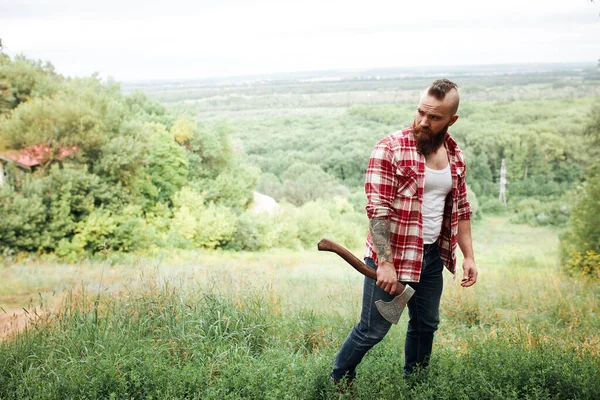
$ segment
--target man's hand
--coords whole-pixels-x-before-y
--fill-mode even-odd
[[[476,283],[478,274],[477,268],[473,258],[465,258],[463,262],[463,278],[461,284],[461,286],[465,287],[469,287]]]
[[[393,263],[387,262],[380,259],[377,271],[377,286],[381,288],[392,295],[396,293],[397,284],[398,284],[396,271]]]

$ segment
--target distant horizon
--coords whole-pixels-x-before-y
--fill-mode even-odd
[[[540,62],[514,62],[482,64],[462,64],[441,66],[433,65],[409,66],[378,66],[359,68],[354,67],[327,69],[305,70],[258,73],[242,75],[216,76],[181,78],[164,78],[133,80],[116,80],[119,82],[128,84],[145,83],[189,82],[218,81],[233,79],[238,80],[248,78],[252,78],[256,79],[274,77],[297,77],[303,75],[309,75],[356,72],[399,71],[413,72],[419,69],[423,69],[431,73],[442,71],[445,69],[454,70],[458,70],[463,73],[474,72],[469,70],[471,68],[496,68],[527,67],[545,66],[559,68],[562,66],[567,67],[575,67],[579,66],[593,68],[599,64],[598,60],[591,61]],[[425,75],[415,74],[410,75],[418,77]],[[536,71],[522,71],[522,73],[534,72]]]

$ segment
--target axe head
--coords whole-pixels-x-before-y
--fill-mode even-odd
[[[385,302],[381,300],[377,300],[375,303],[378,310],[383,317],[388,321],[393,324],[397,324],[400,318],[402,313],[413,294],[414,294],[415,290],[408,285],[406,285],[402,293],[397,296],[392,300],[388,302]]]

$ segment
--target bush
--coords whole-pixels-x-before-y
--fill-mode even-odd
[[[481,219],[483,215],[476,195],[474,191],[469,187],[467,187],[467,196],[470,206],[471,206],[472,216],[473,219]]]
[[[76,225],[75,232],[72,242],[80,251],[85,251],[91,254],[101,251],[105,251],[111,248],[110,239],[113,233],[117,228],[117,224],[110,211],[102,209],[97,209],[92,212],[85,220],[80,222]]]
[[[507,206],[501,201],[497,198],[489,198],[483,197],[485,198],[481,198],[480,205],[481,212],[484,214],[499,214],[507,212]]]
[[[154,234],[153,230],[149,228],[143,215],[141,207],[137,205],[128,205],[118,214],[114,215],[114,219],[116,227],[110,240],[111,249],[126,252],[130,252],[145,248],[154,240]]]
[[[362,213],[356,213],[348,201],[344,199],[338,198],[333,201],[329,201],[321,200],[310,202],[299,208],[295,216],[295,220],[298,227],[298,237],[303,247],[309,249],[314,248],[321,238],[326,237],[350,248],[355,248],[364,243],[368,226],[366,216]]]
[[[354,190],[348,197],[348,201],[352,206],[355,211],[366,214],[365,209],[367,202],[367,198],[364,189]]]
[[[537,198],[527,198],[509,203],[509,210],[513,212],[510,221],[516,223],[523,223],[535,226],[546,225],[563,226],[567,223],[570,210],[565,200],[561,199],[545,198],[535,199]]]
[[[61,168],[57,165],[53,165],[44,177],[37,174],[26,176],[17,188],[3,187],[0,191],[2,202],[0,214],[0,248],[8,247],[21,251],[36,251],[40,250],[53,251],[62,239],[70,240],[74,236],[77,225],[86,219],[91,212],[97,208],[108,210],[118,210],[121,204],[125,202],[125,198],[119,185],[111,185],[103,181],[97,176],[87,172],[85,166],[66,165]]]
[[[261,239],[263,237],[268,225],[267,218],[249,213],[243,213],[237,220],[236,228],[231,240],[226,246],[227,249],[238,251],[242,250],[251,251],[256,251],[261,250],[264,243]]]
[[[289,210],[271,216],[264,214],[255,215],[248,212],[242,214],[238,217],[236,230],[230,243],[225,246],[229,249],[238,250],[256,251],[273,248],[290,248],[295,249],[299,247],[298,232],[295,222],[289,218]]]
[[[74,231],[74,235],[71,240],[64,238],[59,241],[56,247],[55,254],[64,260],[72,262],[97,253],[105,253],[110,251],[131,252],[145,248],[153,242],[156,231],[148,226],[143,216],[141,206],[128,205],[119,213],[115,214],[108,210],[96,209],[84,220],[76,224]]]
[[[272,173],[262,173],[259,178],[257,186],[257,191],[261,193],[265,194],[276,199],[282,198],[283,194],[283,186],[281,181],[278,176]]]
[[[184,187],[173,197],[174,210],[170,230],[170,236],[171,244],[181,247],[189,247],[194,246],[213,249],[231,241],[236,227],[236,216],[232,210],[226,207],[211,204],[204,206],[204,196],[196,191],[188,187]]]
[[[565,262],[564,267],[566,270],[575,275],[579,275],[588,276],[596,279],[600,279],[600,254],[594,250],[580,251],[575,246],[566,244],[563,249]]]
[[[344,186],[338,183],[333,177],[322,170],[320,166],[303,163],[296,163],[288,168],[281,176],[282,186],[282,195],[286,200],[295,205],[299,206],[318,199],[331,199],[338,196],[348,196],[348,189]]]
[[[213,180],[200,180],[194,185],[198,191],[204,191],[205,202],[210,202],[231,208],[238,211],[244,210],[248,204],[252,202],[254,189],[256,187],[260,171],[255,168],[247,168],[243,166],[232,166],[223,171]]]
[[[29,181],[26,186],[23,192],[15,192],[7,186],[0,187],[0,251],[4,251],[8,249],[19,251],[37,251],[41,246],[44,228],[47,218],[47,212],[42,200],[42,185],[38,182]]]
[[[588,169],[585,183],[574,191],[572,196],[575,200],[570,216],[568,229],[561,237],[561,255],[565,267],[569,272],[600,278],[600,201],[600,165],[594,165]]]
[[[173,195],[182,187],[187,183],[187,179],[189,172],[189,162],[184,148],[180,146],[166,129],[164,125],[157,123],[146,123],[144,126],[144,132],[149,150],[147,157],[146,163],[139,173],[141,178],[150,187],[140,191],[153,202],[159,201],[169,203]]]

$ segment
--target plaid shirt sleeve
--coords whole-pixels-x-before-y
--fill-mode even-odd
[[[466,162],[463,165],[463,172],[462,179],[459,179],[458,192],[458,203],[457,201],[458,220],[470,220],[472,211],[469,203],[467,197],[466,174]],[[464,155],[461,154],[461,159],[464,160]]]
[[[396,195],[397,187],[397,182],[393,158],[393,154],[386,141],[381,141],[373,149],[367,168],[365,182],[365,190],[368,201],[366,208],[367,215],[369,219],[378,218],[389,218],[393,212],[393,203]]]

